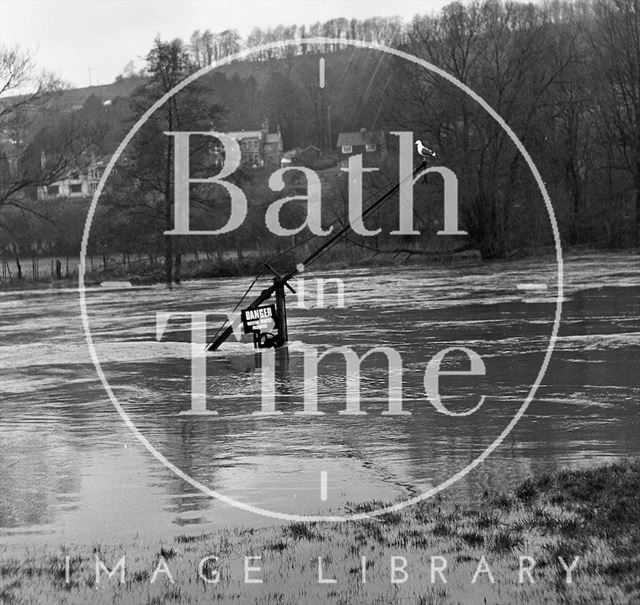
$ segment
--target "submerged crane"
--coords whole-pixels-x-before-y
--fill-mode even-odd
[[[274,275],[273,284],[261,292],[242,312],[242,319],[246,333],[253,332],[254,338],[254,347],[259,348],[280,348],[288,342],[288,333],[286,313],[285,288],[296,294],[289,283],[292,279],[302,272],[315,260],[353,230],[352,224],[348,223],[321,245],[305,259],[284,275],[278,274],[268,262],[264,264]],[[367,207],[362,213],[362,220],[378,208],[400,188],[401,183],[400,178]],[[214,339],[207,344],[206,351],[215,351],[233,334],[234,325],[220,328]],[[271,319],[278,334],[263,331],[250,327],[254,317],[260,320],[263,316]],[[423,146],[421,142],[417,140],[416,144],[419,155],[432,157],[436,155],[433,151]],[[411,176],[413,180],[427,165],[427,160],[423,159],[414,168]],[[274,295],[276,304],[268,307],[260,307]],[[253,314],[249,312],[259,310],[261,314]]]

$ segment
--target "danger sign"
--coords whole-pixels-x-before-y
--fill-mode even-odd
[[[275,328],[276,312],[275,305],[260,306],[254,309],[249,309],[241,311],[241,317],[243,324],[245,333],[260,332],[269,332]]]

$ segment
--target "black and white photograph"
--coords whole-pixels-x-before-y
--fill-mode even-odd
[[[640,0],[0,0],[0,605],[154,605],[226,603],[244,605],[640,605]]]

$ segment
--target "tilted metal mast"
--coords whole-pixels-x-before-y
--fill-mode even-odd
[[[353,231],[353,227],[348,223],[329,239],[312,253],[300,264],[283,276],[276,274],[273,285],[263,290],[246,308],[248,310],[255,309],[275,294],[276,300],[278,331],[281,338],[280,347],[288,338],[286,322],[285,287],[295,294],[295,292],[288,282],[300,273],[308,265],[341,238],[351,231]],[[393,187],[384,193],[367,208],[362,214],[362,220],[375,210],[400,188],[400,179]],[[207,345],[207,351],[215,351],[233,334],[233,326],[229,325]],[[427,162],[423,160],[413,169],[412,178],[415,178],[420,171],[427,166]],[[267,267],[274,273],[276,272],[266,263]]]

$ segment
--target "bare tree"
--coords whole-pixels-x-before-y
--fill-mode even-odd
[[[114,185],[107,193],[107,205],[113,210],[108,219],[118,225],[131,221],[139,227],[134,230],[138,239],[143,238],[158,249],[161,237],[164,241],[165,282],[169,285],[180,280],[183,243],[178,236],[160,235],[165,231],[171,231],[173,223],[173,152],[173,139],[163,133],[178,131],[200,131],[212,128],[222,109],[213,102],[209,91],[199,81],[194,83],[170,97],[146,122],[134,138],[125,158],[119,165],[121,180],[114,179]],[[195,71],[197,67],[189,48],[179,39],[164,41],[158,37],[147,57],[148,81],[132,94],[132,103],[136,115],[140,115],[154,102],[174,89],[176,85]],[[201,145],[203,155],[210,142],[207,138]],[[113,240],[122,248],[123,239],[114,235]],[[191,161],[192,170],[197,162]]]
[[[6,168],[0,176],[0,206],[9,205],[19,206],[29,192],[40,186],[45,186],[61,178],[71,167],[78,149],[76,133],[68,131],[59,142],[58,149],[49,155],[46,162],[41,162],[39,157],[33,159],[34,151],[29,146],[43,115],[51,109],[52,100],[64,89],[62,83],[51,74],[38,71],[30,55],[16,47],[12,48],[1,47],[0,52],[0,153],[3,157]]]
[[[15,256],[19,279],[22,275],[19,257],[21,250],[30,248],[37,253],[41,249],[38,225],[47,223],[52,233],[56,227],[45,205],[36,202],[38,188],[45,187],[67,176],[74,170],[78,170],[87,159],[87,153],[102,137],[101,129],[85,124],[76,116],[68,115],[52,119],[56,114],[56,100],[64,89],[63,83],[51,74],[38,70],[29,54],[18,48],[0,48],[0,224],[5,236],[0,248],[11,249]],[[30,226],[17,237],[15,217],[22,217],[20,224]]]
[[[596,22],[593,35],[593,47],[599,59],[600,69],[599,76],[602,83],[600,111],[615,154],[613,162],[625,168],[631,176],[635,193],[635,217],[636,241],[640,245],[640,0],[600,0],[595,4]]]
[[[412,51],[441,67],[480,94],[515,131],[526,145],[537,138],[545,125],[543,120],[544,108],[553,100],[553,87],[559,82],[571,60],[570,39],[555,34],[555,29],[548,27],[544,10],[537,6],[489,1],[466,4],[454,3],[446,7],[439,16],[414,20],[410,36]],[[410,75],[403,71],[398,77],[399,83],[394,88],[401,98],[397,111],[403,109],[405,125],[425,136],[440,150],[442,160],[453,167],[465,186],[461,203],[466,229],[484,257],[502,256],[507,252],[511,241],[519,241],[516,230],[521,223],[515,216],[528,211],[532,183],[521,156],[499,124],[460,90],[433,73],[409,67]]]

